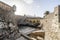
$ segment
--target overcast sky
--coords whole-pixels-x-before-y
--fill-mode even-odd
[[[44,12],[47,11],[53,12],[55,6],[59,5],[60,4],[60,0],[0,0],[1,1],[2,1],[12,6],[12,5],[16,5],[16,10],[15,14],[18,15],[22,15],[26,14],[26,15],[39,16],[43,16]]]

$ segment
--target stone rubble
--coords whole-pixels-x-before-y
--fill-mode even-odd
[[[10,22],[8,26],[7,23],[4,21],[2,21],[1,17],[0,20],[1,18],[0,23],[0,40],[15,40],[20,37],[20,35],[19,31],[15,29],[14,25],[11,23]]]

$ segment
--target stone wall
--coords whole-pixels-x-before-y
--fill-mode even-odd
[[[16,9],[15,5],[11,6],[9,6],[9,5],[5,3],[0,1],[0,18],[1,16],[3,20],[4,19],[5,22],[13,21],[11,22],[15,25],[16,25],[15,16],[15,14],[14,14],[16,10]]]
[[[45,17],[41,20],[40,20],[43,25],[43,28],[45,32],[45,40],[60,40],[60,37],[59,39],[60,35],[60,31],[59,27],[60,25],[58,24],[60,24],[59,20],[60,14],[59,16],[60,12],[59,13],[60,9],[59,11],[60,7],[60,6],[59,6],[55,7],[55,8],[53,13],[49,13],[48,15],[44,16]]]

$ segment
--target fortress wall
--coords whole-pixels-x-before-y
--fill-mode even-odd
[[[43,25],[43,27],[45,31],[45,40],[60,40],[59,36],[60,38],[60,34],[59,23],[59,15],[60,17],[59,13],[59,9],[60,7],[59,6],[55,8],[53,13],[46,16],[43,20],[44,20]]]
[[[5,3],[0,1],[0,18],[1,16],[3,20],[4,18],[5,22],[9,22],[10,21],[15,25],[16,25],[15,14],[14,15],[16,8],[14,4],[12,7]]]

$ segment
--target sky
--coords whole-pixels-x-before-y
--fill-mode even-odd
[[[54,7],[58,6],[59,4],[60,6],[60,0],[0,0],[1,1],[6,3],[11,6],[16,5],[16,10],[15,14],[18,15],[29,15],[34,16],[43,17],[45,11],[48,11],[53,12],[54,11]]]

